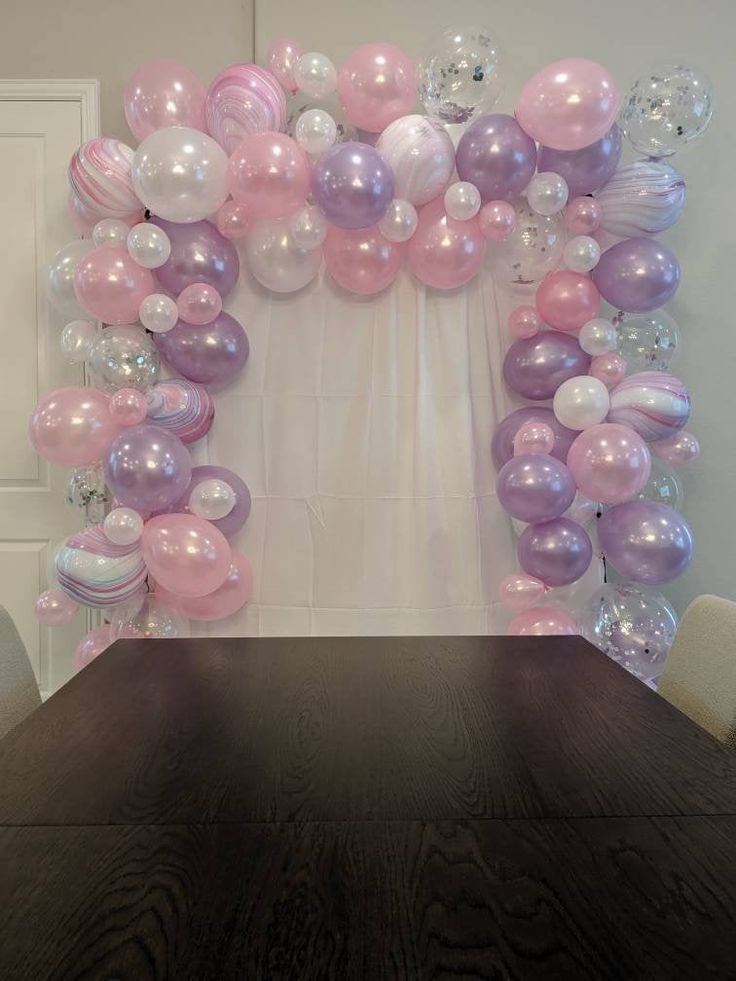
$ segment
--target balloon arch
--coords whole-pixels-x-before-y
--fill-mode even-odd
[[[187,445],[207,434],[215,414],[212,390],[231,381],[245,366],[250,349],[244,328],[222,306],[241,272],[237,239],[250,272],[263,287],[281,294],[300,290],[325,267],[334,281],[355,294],[375,294],[390,285],[405,262],[419,282],[439,291],[461,287],[479,273],[489,252],[533,298],[510,313],[503,374],[509,390],[531,401],[499,423],[491,449],[498,472],[498,498],[518,527],[518,569],[503,580],[500,599],[512,612],[511,634],[584,633],[644,681],[655,682],[677,626],[673,608],[654,588],[683,572],[692,558],[692,534],[677,509],[682,489],[673,469],[698,457],[698,441],[684,429],[690,414],[689,392],[667,369],[679,343],[677,325],[662,308],[679,287],[680,269],[675,255],[654,237],[680,218],[686,183],[667,158],[704,132],[711,117],[711,90],[705,75],[681,64],[644,74],[622,99],[610,72],[592,61],[574,57],[545,67],[524,85],[512,115],[491,112],[502,85],[502,58],[493,32],[464,26],[435,37],[417,64],[392,43],[363,44],[337,69],[328,57],[283,37],[270,46],[266,67],[242,63],[223,70],[207,88],[189,69],[168,61],[154,61],[137,69],[125,90],[125,114],[138,148],[103,137],[80,146],[69,164],[70,212],[81,233],[55,256],[49,268],[49,299],[68,321],[60,336],[63,356],[86,364],[93,386],[58,389],[38,402],[30,423],[31,440],[42,458],[73,470],[68,496],[86,512],[87,526],[56,549],[49,589],[36,601],[39,620],[50,625],[69,622],[80,604],[102,610],[105,622],[82,639],[76,662],[82,666],[118,636],[186,637],[190,621],[228,617],[248,601],[253,575],[249,561],[228,543],[248,518],[251,498],[244,480],[225,467],[193,467]],[[563,604],[561,590],[580,579],[592,561],[595,539],[616,577],[574,610]],[[621,164],[624,136],[640,158]]]

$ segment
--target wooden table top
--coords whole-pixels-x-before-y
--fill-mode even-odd
[[[703,979],[736,977],[736,756],[579,638],[315,638],[118,642],[0,743],[0,977],[7,979],[306,979],[479,978],[500,979]]]

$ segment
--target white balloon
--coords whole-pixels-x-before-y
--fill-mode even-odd
[[[580,331],[578,339],[581,347],[589,355],[596,356],[615,351],[618,345],[618,330],[612,322],[603,318],[596,318],[584,324]]]
[[[170,240],[166,232],[158,226],[147,222],[142,222],[130,228],[126,241],[128,252],[137,264],[148,269],[160,268],[168,259],[171,252],[171,245]]]
[[[90,240],[75,239],[66,244],[53,258],[48,266],[47,279],[47,293],[50,301],[57,312],[70,320],[77,318],[83,319],[87,316],[86,312],[77,300],[74,290],[74,276],[78,263],[95,247]]]
[[[298,90],[314,98],[324,98],[335,91],[337,84],[337,72],[334,64],[326,55],[316,52],[308,52],[300,56],[294,68],[294,77]]]
[[[595,239],[589,236],[582,235],[575,237],[568,241],[563,252],[563,261],[569,269],[582,273],[591,271],[599,262],[601,254],[601,247]]]
[[[558,421],[569,429],[580,431],[603,422],[609,412],[610,404],[609,392],[602,382],[588,374],[571,378],[561,384],[555,394],[553,401],[553,411]]]
[[[318,274],[322,259],[322,250],[318,248],[307,251],[299,248],[295,242],[291,233],[288,219],[260,221],[253,228],[245,240],[245,253],[250,270],[256,280],[267,289],[280,293],[294,292],[306,286]]]
[[[474,184],[464,181],[460,181],[452,184],[446,191],[444,197],[445,210],[450,217],[459,221],[470,220],[478,214],[481,206],[481,196],[479,190]]]
[[[297,142],[305,152],[315,155],[323,153],[335,143],[337,135],[337,125],[335,119],[325,110],[318,108],[305,110],[298,118],[295,129],[295,138]]]
[[[104,519],[103,527],[106,537],[114,544],[123,546],[132,544],[139,540],[143,532],[144,524],[142,517],[137,511],[126,507],[119,507],[111,511]]]
[[[68,323],[64,328],[60,336],[60,344],[61,350],[71,364],[76,364],[85,361],[89,353],[90,348],[96,337],[98,330],[97,326],[89,321],[81,320],[75,320]]]
[[[176,222],[187,223],[201,220],[215,213],[228,197],[227,176],[229,159],[221,146],[207,134],[188,127],[167,127],[153,132],[142,141],[135,154],[132,167],[133,188],[144,206],[161,218]]]
[[[529,183],[526,193],[527,200],[531,208],[537,213],[544,216],[549,216],[558,213],[565,207],[569,195],[568,186],[564,178],[554,172],[543,172],[535,175]]]
[[[176,302],[166,294],[160,293],[151,293],[142,302],[139,309],[139,318],[144,327],[155,333],[163,333],[172,329],[178,321],[178,310]]]
[[[418,222],[418,216],[415,206],[408,201],[400,199],[393,199],[383,217],[378,224],[379,230],[384,237],[391,242],[400,243],[406,242],[412,237],[416,230]]]
[[[127,223],[119,219],[111,218],[104,218],[97,222],[92,231],[92,238],[95,245],[99,247],[121,248],[125,248],[129,227]]]
[[[328,229],[327,221],[317,207],[313,205],[303,205],[289,220],[289,226],[294,243],[298,248],[308,251],[318,248],[322,245],[326,237]]]
[[[236,495],[231,485],[220,479],[214,478],[202,481],[195,486],[189,498],[188,506],[192,513],[201,518],[213,521],[223,518],[231,512],[236,502]]]

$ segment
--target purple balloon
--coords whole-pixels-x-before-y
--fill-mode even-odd
[[[657,585],[668,582],[680,575],[691,563],[693,552],[693,540],[691,530],[684,518],[669,506],[657,502],[636,500],[615,506],[603,514],[598,523],[599,543],[606,557],[620,574],[632,581],[649,585]]]
[[[533,337],[516,340],[506,354],[503,367],[504,380],[512,390],[532,400],[542,400],[552,398],[560,385],[569,378],[587,374],[591,363],[591,358],[581,348],[576,337],[559,331],[543,330]]]
[[[677,258],[670,250],[655,239],[647,237],[636,237],[620,242],[605,251],[591,274],[593,281],[604,299],[618,310],[630,313],[642,313],[657,309],[671,299],[679,286],[680,268]]]
[[[537,160],[536,144],[522,129],[512,116],[501,114],[489,114],[481,117],[468,128],[459,141],[456,153],[456,168],[460,180],[470,182],[476,185],[484,202],[501,199],[509,200],[519,195],[526,188],[535,172]]]
[[[154,271],[162,287],[176,297],[186,286],[202,282],[216,288],[222,297],[231,292],[238,280],[240,269],[239,255],[233,243],[222,236],[215,226],[208,221],[181,224],[154,218],[153,222],[165,231],[171,241],[171,254],[166,263]]]
[[[312,177],[312,191],[316,203],[329,222],[341,228],[352,229],[361,229],[377,224],[384,215],[393,197],[394,191],[394,176],[390,166],[376,149],[364,143],[346,142],[334,146],[319,158],[314,167]]]
[[[244,367],[249,355],[249,343],[245,331],[235,318],[223,311],[211,323],[204,325],[190,325],[179,321],[171,331],[153,334],[154,341],[163,358],[180,374],[194,382],[219,385],[227,383]]]
[[[578,523],[566,518],[559,517],[547,522],[529,525],[519,538],[517,545],[517,556],[523,571],[552,587],[564,586],[576,581],[587,571],[592,558],[592,545],[588,534]]]
[[[547,454],[522,454],[508,461],[497,476],[497,493],[500,503],[511,516],[525,522],[545,522],[562,515],[572,503],[576,492],[576,485],[571,473],[564,463]]]
[[[206,480],[217,479],[225,482],[234,490],[236,500],[233,509],[223,518],[211,520],[212,524],[220,530],[227,538],[231,538],[244,524],[250,514],[251,506],[251,497],[248,487],[240,477],[232,471],[224,467],[211,465],[193,467],[189,484],[181,498],[171,510],[176,511],[188,511],[188,503],[192,492],[196,486]]]
[[[568,185],[570,199],[589,194],[605,185],[612,177],[618,165],[622,149],[622,133],[615,123],[607,134],[596,142],[585,148],[574,151],[563,151],[543,146],[539,148],[538,167],[539,172],[554,172],[563,177]]]
[[[491,449],[494,466],[499,470],[514,457],[513,441],[520,427],[528,421],[543,422],[552,429],[555,439],[551,455],[562,462],[566,462],[569,449],[579,433],[561,425],[550,408],[541,406],[526,406],[513,411],[499,423],[492,438]]]
[[[105,480],[109,488],[121,504],[139,511],[150,512],[166,509],[180,498],[190,481],[192,469],[190,454],[181,440],[172,433],[158,426],[144,424],[127,428],[113,440],[104,463]]]

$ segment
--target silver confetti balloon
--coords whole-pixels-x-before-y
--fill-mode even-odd
[[[417,77],[419,96],[427,115],[448,124],[467,123],[490,110],[497,100],[502,89],[502,59],[498,39],[489,31],[478,26],[464,25],[456,28],[449,28],[433,38],[426,47],[417,67]]]
[[[513,233],[501,243],[495,251],[495,264],[498,277],[508,284],[520,287],[535,288],[548,273],[556,269],[561,261],[566,239],[564,221],[560,213],[546,216],[536,213],[526,200],[520,199],[515,202],[517,222]]]
[[[144,593],[139,595],[132,601],[114,609],[111,621],[111,636],[113,640],[120,638],[174,639],[189,637],[191,632],[189,621],[173,598],[161,596],[154,593]]]
[[[160,357],[157,349],[150,337],[141,327],[132,325],[107,326],[98,336],[90,348],[88,358],[88,364],[94,384],[104,391],[112,393],[121,388],[134,388],[140,391],[146,391],[158,380],[160,365]]]
[[[669,465],[652,455],[651,462],[651,471],[649,479],[637,496],[637,499],[654,501],[669,506],[678,512],[682,512],[683,502],[683,489],[681,479]]]
[[[101,464],[94,464],[77,468],[72,473],[67,486],[67,502],[73,507],[83,512],[87,524],[98,524],[104,520],[106,510],[111,500],[111,495],[105,484],[103,469]]]
[[[668,371],[671,363],[675,358],[680,342],[679,329],[674,319],[662,308],[648,313],[636,314],[614,313],[611,318],[618,331],[618,352],[626,361],[628,375],[643,371]]]
[[[709,124],[712,116],[713,92],[711,83],[705,74],[695,68],[682,65],[666,65],[640,78],[633,84],[623,101],[618,123],[635,149],[648,156],[656,158],[671,156],[691,141],[701,136]]]

